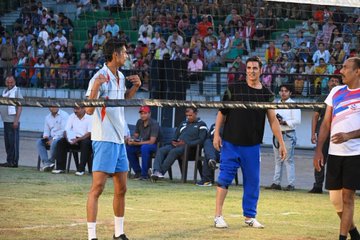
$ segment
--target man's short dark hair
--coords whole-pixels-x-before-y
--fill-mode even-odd
[[[105,44],[103,49],[103,53],[106,60],[108,62],[112,61],[112,56],[114,52],[120,52],[124,46],[126,46],[125,42],[119,39],[115,38],[110,38]]]
[[[198,111],[199,110],[195,107],[190,106],[192,107],[187,107],[185,112],[187,112],[191,109],[194,113],[197,113]]]
[[[260,68],[262,68],[262,63],[261,58],[257,56],[255,56],[248,58],[246,61],[246,66],[248,62],[258,62]]]
[[[281,87],[282,89],[283,87],[287,89],[288,91],[292,93],[293,91],[293,89],[291,85],[287,84],[282,84],[282,86],[281,84],[279,88],[281,91]]]

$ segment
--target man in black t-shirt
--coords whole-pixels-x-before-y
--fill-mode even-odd
[[[265,119],[267,115],[273,133],[279,142],[279,154],[283,160],[286,155],[286,150],[280,129],[280,126],[273,109],[220,109],[217,115],[215,126],[213,145],[219,152],[221,147],[220,168],[216,198],[216,210],[214,222],[216,228],[225,228],[228,226],[224,220],[222,213],[223,204],[228,191],[228,187],[233,180],[240,166],[242,170],[244,191],[242,205],[246,224],[251,227],[260,228],[265,227],[255,219],[257,211],[257,205],[260,189],[260,145],[263,139]],[[229,86],[223,98],[223,101],[264,102],[271,102],[273,98],[272,93],[260,83],[260,78],[262,62],[258,57],[251,57],[246,62],[246,73],[247,77],[246,82],[239,82]],[[220,129],[223,124],[223,138],[220,137]]]

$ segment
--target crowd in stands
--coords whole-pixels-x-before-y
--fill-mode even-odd
[[[75,49],[73,44],[74,26],[71,20],[63,13],[55,13],[43,6],[40,1],[35,4],[26,4],[14,26],[12,35],[4,31],[1,36],[1,67],[15,66],[15,76],[20,86],[52,88],[84,88],[95,69],[99,68],[104,62],[102,47],[112,36],[128,42],[128,58],[123,70],[136,70],[141,76],[145,90],[150,80],[149,71],[152,60],[180,60],[189,62],[188,68],[190,77],[195,53],[198,62],[196,71],[218,71],[218,67],[229,67],[228,83],[244,80],[243,69],[242,56],[251,56],[255,50],[267,44],[266,50],[262,56],[265,64],[262,78],[264,85],[275,91],[283,83],[295,83],[295,93],[305,95],[326,93],[327,76],[311,77],[306,74],[338,74],[344,60],[351,56],[360,55],[360,9],[353,9],[346,13],[339,7],[318,7],[314,9],[309,5],[274,3],[270,4],[265,1],[195,1],[173,0],[154,1],[136,0],[132,5],[132,15],[129,19],[130,27],[139,34],[136,42],[131,42],[125,31],[116,23],[117,19],[112,17],[100,20],[88,32],[88,40],[82,49]],[[274,41],[272,33],[282,30],[277,28],[278,22],[290,20],[302,20],[303,24],[296,34],[283,34],[283,42]],[[113,5],[125,4],[121,1],[107,1],[106,10]],[[92,8],[100,8],[94,2],[80,0],[79,4],[90,4]],[[5,68],[2,74],[6,74]]]

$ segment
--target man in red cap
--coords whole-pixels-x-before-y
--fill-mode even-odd
[[[149,106],[142,106],[139,110],[140,115],[140,119],[137,121],[134,134],[127,142],[126,149],[130,167],[134,170],[136,179],[144,180],[148,179],[148,172],[149,164],[151,160],[151,154],[155,152],[157,148],[157,144],[159,136],[159,124],[155,120],[151,118],[151,112]],[[140,167],[139,163],[138,154],[140,151],[142,162]]]

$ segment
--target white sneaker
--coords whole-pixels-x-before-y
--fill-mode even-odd
[[[245,224],[249,226],[249,227],[258,228],[265,228],[263,227],[265,226],[260,223],[254,218],[250,218],[249,220],[245,220]]]
[[[52,170],[53,175],[54,174],[58,174],[65,173],[65,171],[63,170],[57,170],[56,169]]]
[[[164,179],[164,175],[160,172],[159,171],[155,171],[151,176],[153,178],[160,179]]]
[[[79,176],[83,176],[85,172],[80,172],[78,171],[74,173],[76,174],[74,175]]]
[[[215,217],[214,220],[214,224],[216,228],[227,228],[228,226],[223,217],[224,216],[217,216],[219,217]]]

